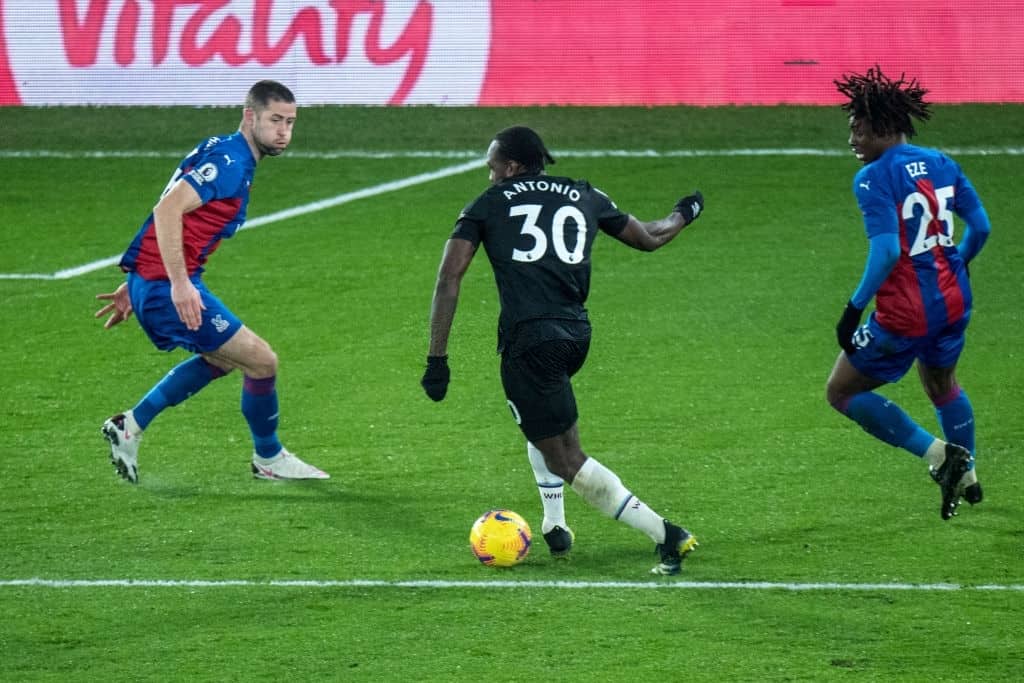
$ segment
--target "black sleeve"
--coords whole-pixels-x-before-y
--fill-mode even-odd
[[[487,215],[487,203],[485,193],[466,206],[462,211],[456,221],[451,237],[468,240],[475,245],[479,245],[483,238]]]
[[[629,219],[629,215],[620,211],[613,200],[602,191],[583,181],[589,191],[594,210],[597,215],[599,229],[614,237],[621,233],[625,228]]]

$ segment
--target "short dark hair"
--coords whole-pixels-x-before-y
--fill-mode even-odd
[[[554,164],[555,160],[548,151],[539,135],[533,130],[525,126],[512,126],[497,133],[494,138],[498,144],[498,154],[504,159],[517,162],[523,165],[528,173],[535,174],[544,170],[546,164]]]
[[[923,99],[928,90],[922,88],[916,79],[907,80],[903,73],[897,81],[886,77],[877,65],[863,74],[844,74],[842,79],[834,81],[838,91],[850,99],[840,107],[854,118],[867,121],[874,135],[885,137],[902,133],[910,137],[916,134],[912,117],[924,122],[931,117],[930,104]]]
[[[260,80],[250,88],[245,101],[245,107],[250,109],[259,110],[265,109],[271,100],[292,104],[296,102],[295,97],[291,90],[280,82],[272,80]]]

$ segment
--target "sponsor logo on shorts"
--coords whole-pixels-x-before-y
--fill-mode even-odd
[[[217,314],[216,316],[211,319],[211,322],[218,333],[223,333],[230,327],[230,323],[222,318],[221,314]]]
[[[862,349],[870,345],[874,338],[874,336],[870,331],[868,325],[864,324],[857,329],[853,335],[852,338],[853,343],[857,348]]]

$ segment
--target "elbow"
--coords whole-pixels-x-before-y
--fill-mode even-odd
[[[966,217],[967,224],[970,226],[971,230],[975,231],[983,235],[988,235],[991,231],[991,222],[986,210],[982,207],[978,207],[975,211]]]
[[[649,232],[645,232],[642,237],[631,244],[632,247],[638,250],[646,252],[654,252],[666,244],[668,240],[662,238]]]

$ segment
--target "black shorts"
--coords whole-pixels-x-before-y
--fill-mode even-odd
[[[522,432],[532,442],[562,434],[574,424],[578,417],[577,407],[570,379],[583,366],[589,350],[590,338],[582,339],[556,339],[541,342],[515,355],[503,353],[501,359],[501,376],[505,394],[514,417]]]

